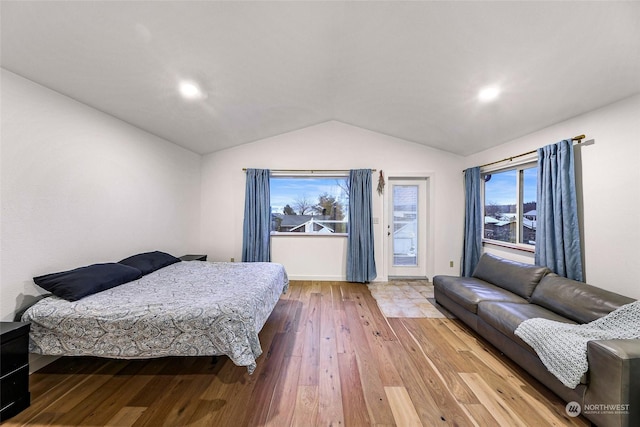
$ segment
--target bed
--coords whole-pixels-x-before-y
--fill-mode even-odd
[[[213,263],[198,261],[182,261],[167,266],[147,274],[138,279],[71,301],[53,295],[39,301],[24,312],[21,320],[31,322],[29,351],[37,354],[68,356],[92,356],[127,359],[150,358],[169,356],[212,356],[227,355],[237,366],[246,366],[250,374],[256,367],[256,360],[262,352],[258,335],[282,294],[288,287],[287,275],[283,266],[275,263]]]

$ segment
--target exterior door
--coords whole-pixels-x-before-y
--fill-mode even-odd
[[[389,177],[388,217],[386,228],[388,255],[388,277],[426,277],[427,223],[427,179],[410,179],[406,178],[396,179]]]

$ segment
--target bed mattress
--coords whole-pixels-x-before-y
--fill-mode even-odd
[[[281,295],[288,287],[288,278],[283,266],[275,263],[213,263],[192,261],[178,263],[162,268],[139,279],[73,302],[53,296],[41,300],[23,314],[22,320],[31,322],[30,352],[47,355],[92,356],[129,359],[171,356],[198,356],[227,355],[236,365],[245,366],[251,374],[256,366],[256,360],[262,352],[258,335]]]

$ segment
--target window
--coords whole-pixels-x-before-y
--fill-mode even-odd
[[[272,176],[270,180],[270,188],[272,219],[271,229],[273,234],[282,233],[298,233],[312,235],[346,234],[348,219],[348,176]]]
[[[495,171],[482,174],[484,182],[484,238],[514,244],[535,245],[536,237],[536,219],[537,169],[536,164],[527,164],[507,170]]]

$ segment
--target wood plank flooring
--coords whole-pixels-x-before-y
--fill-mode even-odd
[[[253,376],[226,358],[192,357],[130,361],[89,358],[62,358],[31,375],[32,404],[28,409],[2,424],[9,426],[387,426],[589,426],[584,418],[568,418],[562,401],[456,319],[442,318],[387,318],[380,311],[367,286],[342,282],[313,282],[293,281],[288,293],[282,296],[260,335],[263,352]]]

